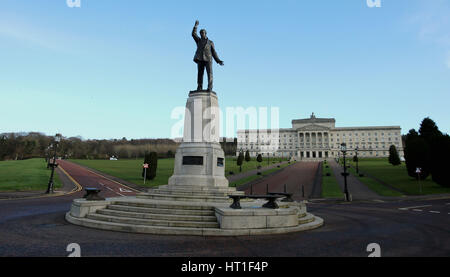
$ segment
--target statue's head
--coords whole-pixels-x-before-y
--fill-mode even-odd
[[[201,37],[202,39],[206,39],[207,37],[207,33],[205,29],[201,29],[200,32]]]

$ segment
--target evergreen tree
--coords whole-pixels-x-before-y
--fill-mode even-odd
[[[399,155],[397,150],[395,146],[393,145],[391,145],[389,151],[389,163],[390,163],[395,166],[400,165],[401,163]]]
[[[433,144],[433,140],[437,137],[443,136],[442,135],[442,134],[439,130],[436,124],[433,120],[428,117],[422,121],[419,131],[420,136],[424,139],[425,139],[427,143],[431,146]]]
[[[158,161],[158,156],[157,152],[151,152],[150,155],[150,161],[149,172],[150,170],[149,176],[148,176],[150,180],[153,180],[156,176],[157,167]]]
[[[405,153],[405,162],[408,174],[410,176],[414,178],[418,178],[416,171],[417,167],[422,169],[421,179],[426,179],[430,172],[429,163],[430,165],[430,154],[429,147],[425,140],[421,137],[418,134],[413,128],[406,137],[405,142],[404,155]]]
[[[143,167],[142,176],[143,178],[146,171],[146,175],[145,178],[148,180],[153,180],[156,176],[157,165],[158,161],[158,157],[156,152],[152,152],[150,153],[146,153],[145,156],[144,160],[144,164],[148,164],[149,166],[145,172],[145,170]]]
[[[237,164],[240,168],[240,172],[242,172],[242,166],[244,159],[244,155],[242,151],[241,152],[240,150],[239,155],[237,159]]]
[[[246,162],[250,162],[251,160],[250,154],[248,149],[245,154],[245,160]]]
[[[263,161],[262,155],[260,154],[258,154],[257,158],[257,162],[260,163]]]
[[[438,184],[442,186],[450,187],[450,174],[447,172],[448,168],[448,163],[447,159],[450,154],[450,139],[449,135],[443,135],[436,139],[435,140],[435,148],[440,150],[440,154],[435,156],[432,171],[432,180]]]

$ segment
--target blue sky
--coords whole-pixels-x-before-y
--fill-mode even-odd
[[[196,66],[192,60],[196,47],[190,35],[195,20],[199,19],[201,28],[206,28],[225,66],[214,65],[215,87],[222,107],[279,107],[281,127],[290,128],[292,119],[308,117],[313,111],[319,117],[334,117],[338,127],[400,125],[403,133],[418,126],[421,120],[428,116],[435,120],[442,131],[450,133],[450,0],[381,0],[382,8],[369,8],[364,0],[279,0],[215,1],[81,0],[81,8],[68,8],[65,0],[0,0],[0,132],[39,131],[52,135],[59,131],[65,136],[81,136],[85,138],[147,138],[170,137],[172,126],[180,120],[170,118],[174,107],[184,106],[189,90],[196,89]]]

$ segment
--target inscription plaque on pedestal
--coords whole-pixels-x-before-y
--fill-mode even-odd
[[[183,165],[198,165],[202,166],[203,164],[203,157],[201,156],[184,156],[183,159]]]

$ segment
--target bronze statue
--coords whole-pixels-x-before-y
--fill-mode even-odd
[[[192,35],[197,45],[197,49],[196,53],[194,57],[194,61],[198,66],[198,78],[197,82],[198,84],[197,91],[201,91],[203,88],[203,78],[205,67],[207,72],[208,78],[208,91],[212,91],[213,87],[213,80],[212,61],[212,57],[219,64],[223,67],[224,62],[220,60],[215,50],[214,44],[206,35],[207,33],[205,29],[200,29],[200,38],[197,34],[197,28],[200,22],[197,20],[193,29]]]

